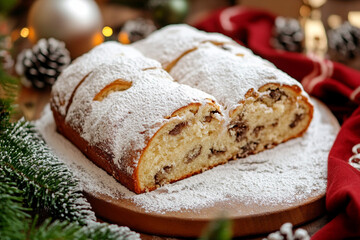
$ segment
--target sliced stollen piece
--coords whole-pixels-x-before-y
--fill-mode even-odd
[[[151,34],[148,38],[136,42],[131,45],[143,53],[148,57],[155,59],[160,62],[165,70],[169,71],[173,65],[175,65],[177,60],[187,53],[192,51],[198,47],[202,43],[210,42],[216,45],[231,44],[237,44],[232,39],[221,34],[217,33],[206,33],[195,29],[185,24],[179,24],[175,25],[169,25]]]
[[[302,135],[308,127],[311,121],[313,113],[313,107],[310,103],[307,94],[303,91],[302,86],[288,75],[265,62],[261,63],[255,58],[243,59],[243,56],[237,56],[214,45],[207,43],[200,46],[195,50],[181,58],[173,68],[170,73],[178,82],[192,86],[213,95],[224,106],[229,117],[228,127],[229,142],[229,151],[236,152],[238,157],[243,157],[272,147],[280,143]]]
[[[58,110],[64,117],[68,109],[69,103],[72,101],[73,93],[71,90],[76,88],[82,82],[86,75],[90,73],[94,68],[105,62],[110,61],[114,58],[124,55],[131,57],[139,57],[143,55],[134,48],[120,44],[120,43],[110,41],[97,46],[87,53],[79,57],[72,62],[60,75],[54,85],[52,89],[52,95],[51,100],[55,102],[54,106],[58,106]],[[61,79],[69,79],[65,81]]]
[[[177,82],[197,88],[214,96],[225,108],[229,118],[227,127],[229,138],[226,144],[231,152],[240,157],[266,149],[285,141],[303,135],[312,120],[313,108],[307,95],[299,83],[278,69],[271,63],[255,55],[249,50],[232,41],[219,40],[214,42],[211,37],[214,33],[207,33],[185,25],[173,25],[153,33],[144,40],[133,45],[145,55],[160,61]],[[163,47],[152,48],[158,45]]]
[[[153,190],[161,185],[179,180],[226,162],[230,155],[220,141],[224,124],[224,120],[220,109],[213,97],[199,90],[174,82],[168,73],[162,69],[160,63],[143,57],[135,58],[121,56],[110,62],[104,63],[93,69],[91,73],[86,76],[75,92],[70,106],[66,116],[57,111],[58,107],[56,101],[52,101],[51,105],[58,131],[75,144],[92,161],[112,175],[125,186],[137,193]],[[59,85],[70,79],[60,78]]]

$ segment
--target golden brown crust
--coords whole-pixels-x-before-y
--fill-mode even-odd
[[[165,66],[163,66],[166,71],[170,73],[171,69],[185,56],[190,53],[198,49],[197,47],[190,49],[185,51],[178,57]],[[201,42],[202,44],[207,43],[212,43],[212,44],[217,46],[221,46],[225,44],[233,44],[230,42],[220,42],[208,40],[206,40]],[[243,56],[243,54],[237,54],[237,56]]]
[[[132,82],[121,79],[118,79],[114,81],[106,86],[97,93],[93,99],[95,101],[101,101],[108,96],[111,92],[116,91],[123,91],[128,89],[132,86]]]
[[[164,69],[168,72],[170,72],[172,68],[176,65],[177,62],[181,60],[181,58],[182,58],[186,55],[196,50],[198,48],[194,48],[190,49],[181,54],[181,55],[166,66],[164,66]]]
[[[71,95],[67,105],[66,108],[65,114],[67,114],[70,107],[72,103],[74,97],[77,90],[82,84],[91,73],[91,72],[87,74],[81,79],[81,80],[75,87]]]

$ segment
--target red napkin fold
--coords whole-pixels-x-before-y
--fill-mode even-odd
[[[329,154],[328,161],[328,182],[326,200],[326,208],[332,220],[315,234],[311,239],[342,239],[352,237],[360,237],[360,171],[349,164],[349,159],[353,154],[352,147],[360,142],[360,72],[330,60],[322,60],[314,56],[307,56],[303,54],[290,52],[274,49],[271,45],[271,39],[276,16],[266,11],[251,9],[240,6],[236,6],[216,11],[194,26],[200,29],[211,32],[221,32],[253,50],[253,52],[267,59],[303,84],[305,91],[325,102],[343,124],[335,142]]]

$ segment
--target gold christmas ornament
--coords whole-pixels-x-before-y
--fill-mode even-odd
[[[32,42],[35,43],[42,38],[48,38],[52,37],[65,42],[67,48],[70,52],[72,59],[88,51],[97,44],[99,43],[98,37],[101,32],[102,22],[102,17],[98,6],[94,0],[36,0],[30,10],[28,20],[30,31],[29,37]]]

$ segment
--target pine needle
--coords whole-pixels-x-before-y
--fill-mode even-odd
[[[91,222],[85,227],[83,229],[84,234],[86,235],[88,239],[97,240],[109,239],[124,240],[136,240],[140,239],[140,237],[138,233],[133,232],[127,227],[120,227],[116,225],[111,224],[111,225],[105,223]]]
[[[22,197],[22,192],[16,187],[16,183],[5,177],[3,171],[2,173],[0,169],[0,240],[17,240],[24,239],[24,227],[26,221],[30,216],[27,212],[29,209],[22,207],[23,198]]]
[[[95,220],[95,216],[89,204],[83,196],[78,183],[73,177],[66,167],[57,160],[54,156],[31,124],[22,120],[14,124],[6,130],[0,134],[0,169],[11,179],[16,182],[18,187],[23,190],[25,199],[27,199],[28,206],[35,209],[46,209],[51,215],[63,220],[77,221],[83,224],[90,220]]]
[[[20,233],[27,233],[27,239],[32,240],[55,239],[90,239],[129,240],[140,239],[139,234],[132,232],[126,227],[120,227],[103,223],[96,223],[94,212],[91,211],[90,205],[84,197],[79,186],[78,182],[64,164],[62,163],[54,156],[40,136],[35,130],[32,124],[21,120],[20,122],[8,124],[6,129],[0,133],[0,172],[4,179],[15,182],[13,185],[22,190],[21,194],[25,200],[27,206],[35,210],[44,209],[53,217],[64,221],[56,221],[52,223],[49,219],[45,220],[43,224],[36,228],[37,216],[32,225],[22,222],[24,229],[18,230],[19,238],[13,237],[9,232],[2,236],[11,236],[10,238],[0,238],[1,239],[24,239]],[[9,197],[14,195],[10,192],[8,192]],[[20,222],[25,220],[20,218]]]
[[[70,223],[66,221],[62,222],[58,220],[51,222],[50,218],[45,220],[39,227],[35,226],[37,225],[38,217],[36,217],[33,222],[32,226],[27,235],[27,239],[32,240],[46,240],[69,239],[80,240],[84,239],[84,240],[88,239],[82,232],[81,226],[76,223]]]
[[[54,156],[32,124],[23,120],[13,123],[9,122],[18,85],[18,80],[6,74],[0,65],[0,240],[40,240],[63,239],[86,240],[91,239],[98,240],[140,240],[139,234],[132,232],[129,228],[95,222],[95,215],[86,199],[82,194],[79,183],[73,176],[69,169]],[[55,222],[49,218],[40,223],[38,214],[33,220],[29,213],[32,211],[39,212],[44,210],[51,215]]]

